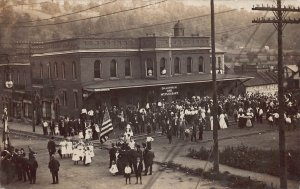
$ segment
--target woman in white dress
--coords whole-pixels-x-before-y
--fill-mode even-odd
[[[67,153],[67,142],[64,138],[64,140],[60,142],[59,147],[60,145],[61,157],[61,158],[65,158],[65,157]]]
[[[78,166],[78,162],[80,159],[79,155],[79,151],[77,147],[77,145],[75,142],[73,145],[73,150],[72,161],[74,161],[74,165],[76,165],[77,164]]]
[[[225,120],[225,116],[224,113],[221,113],[219,117],[219,121],[220,129],[224,129],[228,128]]]
[[[72,156],[73,152],[73,144],[71,140],[69,138],[68,141],[66,143],[66,148],[67,154],[70,158]]]

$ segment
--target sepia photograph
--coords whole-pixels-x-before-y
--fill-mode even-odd
[[[300,189],[300,0],[0,0],[0,189],[199,189]]]

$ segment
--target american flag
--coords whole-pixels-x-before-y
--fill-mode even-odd
[[[100,132],[100,140],[101,144],[105,143],[108,139],[108,135],[113,131],[113,127],[111,119],[109,115],[108,109],[106,107],[103,119],[102,126]]]

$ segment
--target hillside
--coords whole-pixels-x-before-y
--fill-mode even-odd
[[[201,36],[210,36],[210,27],[209,6],[184,3],[181,1],[168,1],[160,4],[142,7],[146,5],[157,2],[157,0],[148,1],[134,0],[135,3],[128,4],[128,1],[119,1],[101,6],[98,4],[110,2],[105,0],[100,1],[90,0],[81,5],[79,1],[65,0],[62,1],[31,6],[27,6],[10,8],[5,8],[0,19],[0,39],[2,43],[11,43],[17,41],[37,41],[54,40],[75,37],[127,37],[144,36],[148,33],[155,33],[156,36],[168,35],[172,35],[172,27],[177,20],[181,20],[186,29],[186,35],[197,34]],[[217,14],[220,12],[231,10],[232,8],[217,4],[216,9],[216,28],[217,42],[226,47],[231,48],[244,47],[246,42],[257,26],[252,25],[252,20],[257,17],[263,17],[263,14],[258,12],[252,12],[242,9],[237,9],[228,13]],[[276,47],[276,32],[266,44],[263,43],[270,35],[274,29],[272,25],[262,25],[249,43],[247,47],[258,48],[265,45]],[[285,49],[300,49],[300,40],[297,36],[300,32],[300,27],[296,25],[289,25],[285,31]],[[78,11],[80,13],[48,20],[44,20],[39,22],[28,22],[33,20],[49,18]],[[291,17],[300,17],[300,14],[290,14]],[[95,6],[99,7],[85,11],[81,11]],[[92,19],[87,19],[90,17],[96,17]],[[269,13],[268,17],[273,16]]]

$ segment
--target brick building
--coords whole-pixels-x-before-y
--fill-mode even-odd
[[[1,48],[0,63],[0,113],[6,106],[8,109],[8,114],[10,118],[23,119],[32,119],[31,86],[31,71],[27,44],[16,44],[14,48]],[[10,80],[13,84],[12,88],[6,87],[6,81]]]
[[[202,96],[211,94],[211,89],[210,38],[195,36],[190,37],[184,36],[184,27],[179,21],[174,27],[174,36],[170,37],[163,37],[151,36],[136,38],[79,38],[48,42],[33,45],[32,66],[32,86],[35,93],[35,98],[39,102],[38,113],[40,117],[55,118],[59,115],[66,115],[77,116],[82,107],[92,108],[102,104],[111,105],[115,105],[138,104],[143,105],[148,102],[156,102],[162,98],[167,99],[189,97],[196,95]],[[232,81],[248,78],[241,76],[224,74],[224,53],[219,53],[217,59],[218,63],[217,78],[220,93],[228,94],[228,88],[232,87]]]

